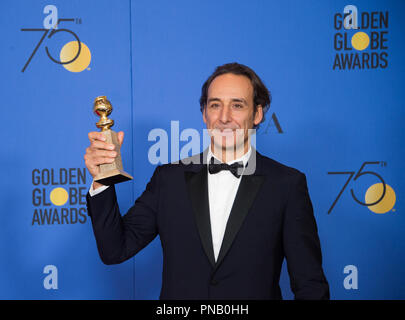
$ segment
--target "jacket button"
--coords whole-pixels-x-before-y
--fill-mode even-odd
[[[211,283],[211,285],[215,286],[219,284],[220,283],[216,280],[212,279],[210,283]]]

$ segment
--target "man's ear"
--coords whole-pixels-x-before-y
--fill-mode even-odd
[[[204,123],[207,123],[205,112],[206,112],[206,105],[204,105],[202,113],[203,115],[203,119]]]
[[[254,119],[253,121],[255,125],[257,125],[262,121],[263,117],[263,109],[261,105],[257,105],[256,108],[255,114],[254,115]]]

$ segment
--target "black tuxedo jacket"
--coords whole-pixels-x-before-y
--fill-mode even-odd
[[[145,190],[126,214],[122,217],[119,210],[114,186],[93,197],[87,196],[88,213],[91,219],[100,257],[105,264],[116,264],[129,259],[159,235],[163,251],[163,269],[160,299],[282,299],[279,281],[283,259],[286,257],[291,286],[296,299],[329,299],[329,287],[322,268],[321,248],[311,202],[308,192],[305,175],[294,169],[283,165],[252,150],[252,155],[256,155],[256,169],[253,175],[243,175],[229,218],[218,258],[215,263],[211,234],[207,176],[207,165],[201,162],[206,156],[205,152],[194,157],[191,164],[168,164],[157,167]]]

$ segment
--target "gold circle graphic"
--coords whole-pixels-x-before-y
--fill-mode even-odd
[[[366,34],[368,33],[362,32],[361,31],[356,33],[352,36],[351,42],[352,46],[354,49],[361,51],[365,49],[369,46],[370,40],[368,35]]]
[[[91,54],[89,49],[85,43],[81,42],[81,50],[79,56],[72,62],[67,64],[63,64],[64,68],[65,68],[69,71],[74,72],[80,72],[84,70],[89,66],[91,59]],[[73,41],[66,43],[63,47],[60,52],[60,60],[61,62],[65,61],[69,61],[73,59],[76,55],[78,51],[78,45],[77,41]]]
[[[373,212],[378,214],[382,214],[386,213],[391,210],[394,206],[396,201],[396,195],[393,189],[386,183],[386,192],[382,200],[376,204],[368,207]],[[369,187],[365,195],[365,203],[372,203],[378,200],[381,196],[383,192],[383,183],[378,183]]]
[[[50,194],[50,199],[53,204],[58,206],[62,206],[63,205],[67,202],[68,198],[68,194],[66,190],[63,188],[59,187],[54,189],[53,189]]]

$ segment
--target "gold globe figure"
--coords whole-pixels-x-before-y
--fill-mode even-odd
[[[111,113],[113,109],[111,104],[106,96],[98,96],[94,101],[93,107],[93,111],[96,115],[101,117],[96,124],[97,128],[101,129],[101,131],[106,138],[106,142],[110,144],[114,144],[117,155],[113,163],[101,164],[100,166],[99,164],[100,172],[93,180],[97,182],[106,185],[110,185],[122,182],[133,179],[133,177],[124,171],[123,168],[120,150],[120,144],[118,140],[117,133],[110,129],[114,124],[114,120],[107,118]]]
[[[105,131],[111,128],[114,124],[114,120],[107,118],[111,113],[113,109],[111,103],[107,100],[106,96],[100,96],[95,99],[93,106],[93,112],[97,115],[101,117],[99,121],[96,124],[97,128],[101,129],[101,131]]]

